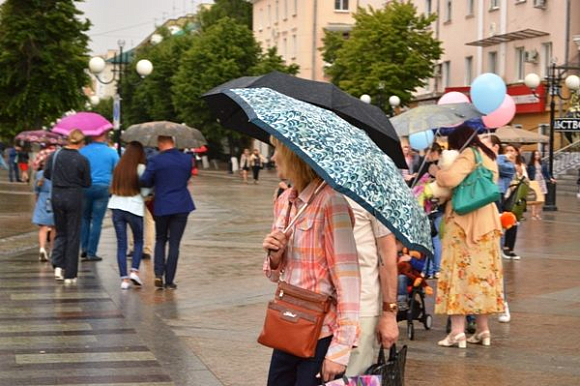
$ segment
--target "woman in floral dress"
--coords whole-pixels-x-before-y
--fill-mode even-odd
[[[442,233],[442,248],[441,275],[438,282],[435,313],[451,315],[452,330],[446,338],[437,343],[441,346],[466,348],[466,343],[476,343],[489,345],[491,341],[487,315],[503,312],[503,275],[500,248],[501,225],[496,205],[492,203],[464,215],[454,213],[451,200],[446,208]],[[482,159],[483,166],[493,172],[495,181],[499,177],[495,153],[482,143],[470,127],[462,126],[455,129],[448,139],[450,149],[458,150],[465,148],[450,169],[437,171],[436,180],[441,187],[456,188],[476,167],[474,151],[478,151]],[[465,315],[476,314],[477,330],[473,336],[465,338]]]

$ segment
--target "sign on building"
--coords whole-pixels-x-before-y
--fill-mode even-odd
[[[554,130],[562,132],[580,132],[580,118],[554,118]]]

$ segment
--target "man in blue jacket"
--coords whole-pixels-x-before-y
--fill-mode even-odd
[[[186,226],[189,213],[195,209],[191,195],[187,188],[188,182],[191,175],[192,159],[190,155],[183,154],[177,149],[173,138],[165,136],[158,136],[158,146],[160,153],[149,160],[145,172],[140,178],[142,186],[155,188],[154,200],[154,213],[156,236],[154,258],[155,286],[160,288],[164,286],[163,280],[165,275],[165,288],[176,289],[177,287],[174,281],[179,253],[180,242]],[[169,250],[166,259],[166,245],[169,240]]]
[[[108,132],[104,132],[101,136],[96,137],[92,137],[92,142],[80,150],[80,154],[84,156],[88,159],[90,165],[92,185],[84,190],[84,198],[81,231],[81,258],[85,261],[99,261],[103,259],[97,255],[97,250],[100,238],[102,226],[102,222],[106,212],[109,199],[109,189],[112,179],[113,171],[119,160],[119,157],[116,151],[108,146],[107,140]]]

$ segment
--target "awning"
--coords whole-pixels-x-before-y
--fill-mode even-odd
[[[325,30],[335,32],[349,32],[353,29],[353,24],[337,23],[328,23],[324,28]]]
[[[519,40],[539,37],[549,35],[549,32],[540,31],[532,29],[525,29],[519,31],[498,35],[491,36],[487,38],[467,43],[465,45],[484,47],[492,46],[497,44]]]

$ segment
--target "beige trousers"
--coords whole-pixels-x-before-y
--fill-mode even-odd
[[[360,335],[358,347],[357,347],[352,350],[346,372],[346,376],[350,377],[362,374],[373,364],[376,363],[380,347],[376,332],[377,325],[379,320],[379,316],[372,317],[359,317],[360,329]]]
[[[153,217],[147,208],[145,208],[144,223],[144,243],[143,252],[153,256],[154,252],[155,234],[155,222]],[[133,252],[134,243],[133,236],[132,232],[128,232],[129,244],[129,250]]]

